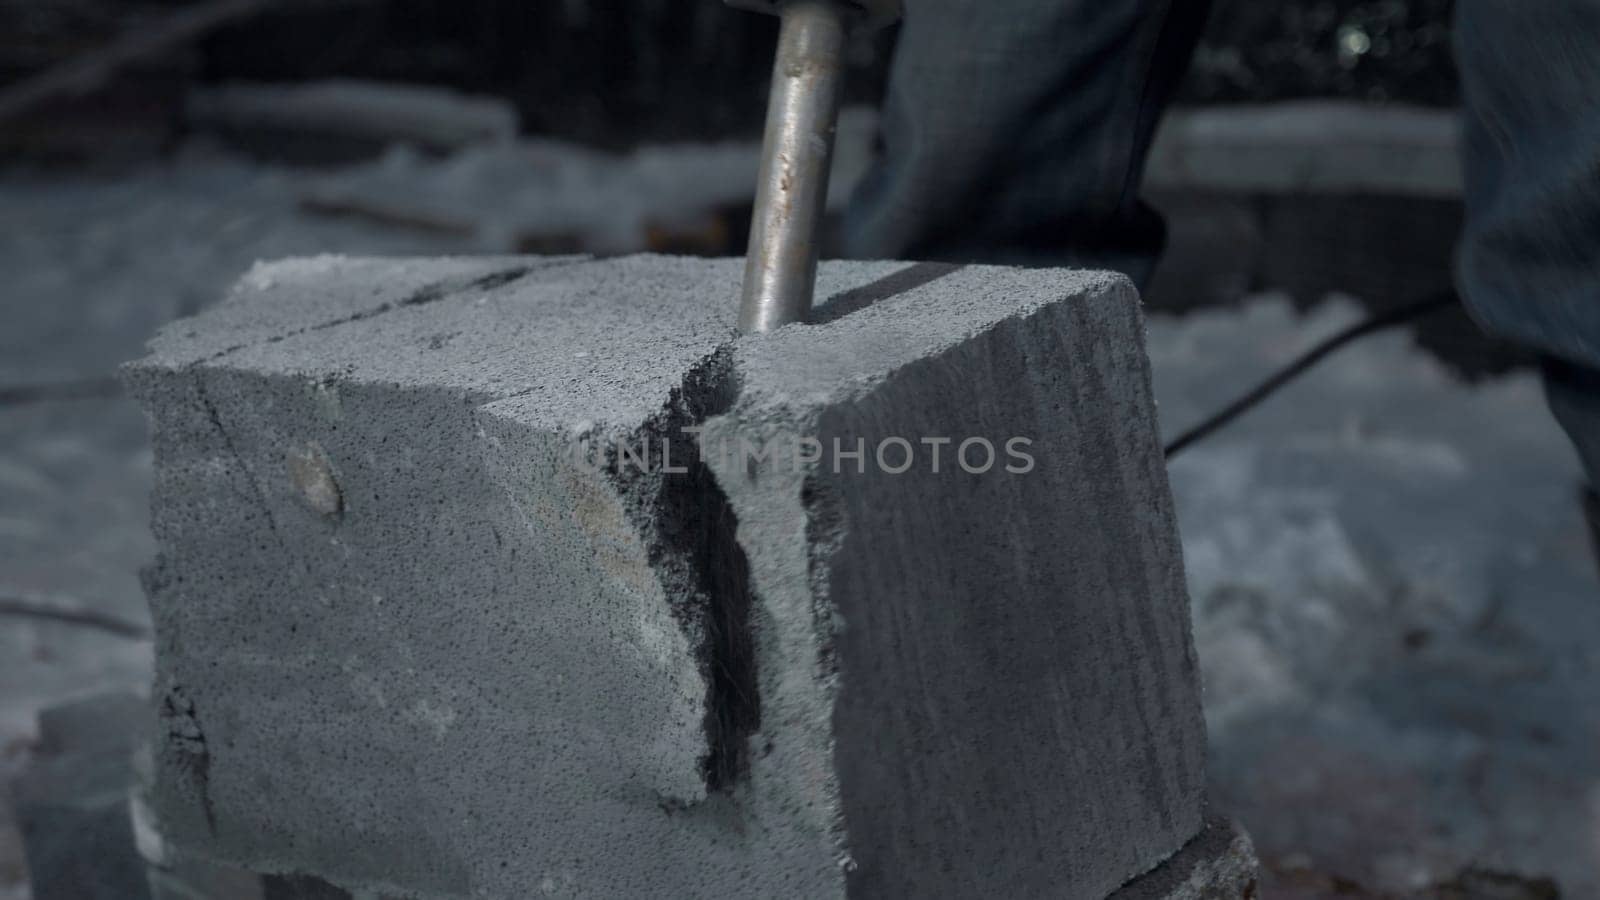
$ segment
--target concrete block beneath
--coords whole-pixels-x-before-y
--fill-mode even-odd
[[[1110,900],[1256,900],[1259,888],[1259,865],[1251,839],[1235,822],[1221,818],[1210,818],[1201,834],[1159,867],[1124,886],[1112,895]]]
[[[159,730],[151,801],[165,841],[186,853],[277,876],[311,876],[349,891],[417,897],[626,896],[1103,896],[1165,860],[1200,832],[1204,739],[1179,552],[1152,408],[1137,295],[1112,274],[860,263],[823,266],[815,324],[743,339],[732,328],[741,262],[640,257],[608,261],[290,261],[254,271],[223,309],[168,328],[126,376],[152,417],[157,466],[153,524],[162,554],[147,580],[157,631]]]
[[[163,865],[148,865],[147,874],[151,900],[279,900],[292,894],[279,894],[275,896],[266,890],[265,883],[277,880],[271,876],[264,877],[258,874],[200,859],[190,859]],[[314,894],[306,900],[316,900]]]
[[[147,896],[143,862],[136,853],[127,797],[133,778],[131,760],[134,744],[146,721],[147,703],[136,696],[118,694],[96,696],[40,712],[37,756],[13,779],[12,788],[35,900],[141,900]]]

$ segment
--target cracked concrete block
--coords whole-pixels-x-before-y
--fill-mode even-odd
[[[1136,293],[1112,274],[876,263],[825,264],[815,322],[758,338],[733,333],[740,262],[638,257],[617,260],[291,261],[256,270],[221,310],[169,327],[125,376],[151,415],[157,466],[153,524],[162,554],[146,578],[158,635],[153,807],[165,841],[185,853],[268,874],[312,877],[351,892],[422,898],[556,896],[1102,896],[1160,863],[1200,832],[1204,739],[1178,547],[1151,402]]]

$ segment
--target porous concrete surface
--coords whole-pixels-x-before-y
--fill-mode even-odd
[[[857,896],[1100,896],[1158,863],[1199,830],[1204,738],[1182,571],[1155,425],[1137,296],[1121,277],[1098,273],[921,266],[896,277],[915,286],[882,298],[851,296],[833,302],[856,309],[832,321],[738,344],[732,355],[741,393],[728,412],[706,423],[707,459],[730,498],[761,609],[762,658],[783,660],[762,682],[763,718],[811,723],[809,734],[778,736],[783,774],[807,773],[831,755],[838,774],[852,893]],[[957,460],[965,440],[989,440],[999,458],[987,474],[971,474]],[[825,448],[822,462],[796,468],[782,451],[809,437]],[[1028,439],[1035,466],[1027,473],[1004,449],[1014,436]],[[778,449],[777,458],[757,465],[735,450],[743,440]],[[905,465],[904,448],[876,451],[895,437],[909,442],[920,457],[903,475],[882,474]],[[868,467],[832,452],[865,444]],[[949,439],[937,472],[929,439]],[[975,444],[969,462],[981,469],[989,457]],[[793,678],[820,669],[821,680]]]
[[[845,896],[972,896],[1046,889],[1097,897],[1158,864],[1199,831],[1204,740],[1172,512],[1156,442],[1136,297],[1122,279],[1096,274],[840,264],[823,268],[818,323],[763,338],[733,339],[739,261],[499,259],[476,268],[399,262],[416,280],[394,292],[374,262],[325,258],[255,269],[223,311],[170,326],[126,377],[154,421],[156,564],[147,579],[157,631],[155,811],[169,845],[262,872],[317,875],[349,889],[420,896]],[[821,472],[731,470],[677,430],[704,421],[715,435],[840,434],[883,428],[1032,437],[1039,464],[1030,475],[833,477]],[[303,278],[317,282],[323,303],[268,313]],[[651,438],[675,457],[632,471],[621,454]],[[272,323],[247,342],[225,340],[239,319]],[[600,465],[581,465],[565,454],[575,442],[599,449]],[[992,514],[1003,502],[1017,510],[1004,526]]]

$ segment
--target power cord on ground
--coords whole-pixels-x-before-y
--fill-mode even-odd
[[[1457,304],[1458,300],[1454,291],[1446,291],[1430,297],[1375,316],[1349,327],[1322,341],[1276,372],[1239,398],[1182,433],[1165,447],[1165,457],[1170,460],[1195,443],[1203,440],[1257,406],[1335,351],[1365,336],[1416,320]]]

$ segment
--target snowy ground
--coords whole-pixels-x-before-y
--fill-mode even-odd
[[[1333,359],[1227,431],[1177,457],[1171,466],[1204,674],[1217,802],[1249,825],[1263,853],[1287,865],[1297,856],[1388,890],[1428,884],[1468,865],[1559,877],[1570,897],[1600,897],[1600,599],[1586,527],[1576,500],[1578,465],[1530,376],[1512,377],[1469,390],[1397,334],[1377,337]],[[1150,337],[1162,417],[1169,430],[1186,425],[1307,344],[1357,317],[1354,305],[1334,302],[1302,322],[1282,303],[1266,300],[1237,313],[1153,322]]]
[[[1600,589],[1575,496],[1579,470],[1528,376],[1472,387],[1459,384],[1397,334],[1358,345],[1173,464],[1213,741],[1212,768],[1217,804],[1242,818],[1275,868],[1314,867],[1395,891],[1434,882],[1470,865],[1559,878],[1569,897],[1600,897]],[[321,179],[195,153],[172,165],[112,180],[0,176],[0,386],[101,376],[137,353],[155,325],[204,306],[256,259],[317,252],[430,253],[481,250],[481,238],[452,238],[307,216],[292,198]],[[95,612],[146,625],[136,572],[152,555],[145,510],[150,462],[139,414],[117,396],[0,406],[0,601]],[[1233,312],[1152,321],[1150,339],[1163,421],[1173,431],[1200,417],[1309,342],[1357,316],[1352,303],[1332,301],[1304,320],[1269,296]],[[148,641],[96,628],[0,614],[0,775],[13,770],[27,752],[36,708],[113,686],[143,687],[150,664]],[[0,897],[23,897],[21,866],[5,803],[0,803]]]

